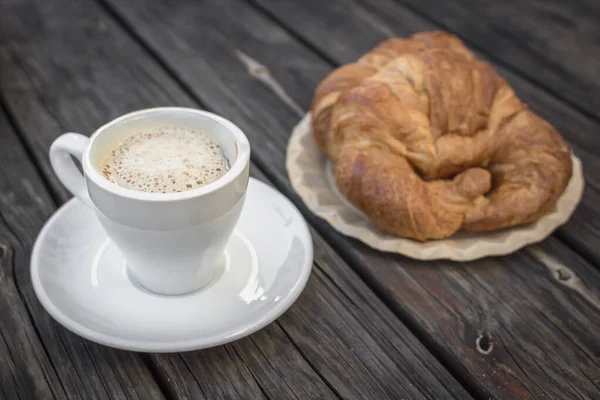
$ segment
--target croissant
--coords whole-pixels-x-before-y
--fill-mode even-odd
[[[535,221],[552,209],[571,177],[572,167],[569,147],[551,125],[539,117],[520,101],[511,88],[488,64],[477,59],[457,37],[443,32],[423,32],[405,39],[393,38],[383,41],[357,61],[340,67],[327,76],[316,89],[311,107],[312,131],[318,146],[335,165],[335,184],[342,195],[382,229],[393,234],[422,241],[448,237],[460,230],[475,231],[490,231]]]

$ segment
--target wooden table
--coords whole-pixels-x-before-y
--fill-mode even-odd
[[[514,399],[600,399],[600,207],[600,29],[600,3],[590,0],[502,0],[407,0],[213,1],[173,0],[0,0],[0,399],[235,399],[341,398],[354,399],[473,398]],[[246,132],[253,146],[253,175],[274,185],[297,205],[311,224],[316,259],[308,286],[293,307],[270,326],[240,341],[207,350],[165,355],[119,351],[84,340],[60,326],[43,309],[34,294],[29,274],[30,249],[43,223],[69,196],[50,169],[47,153],[51,141],[66,130],[89,134],[113,117],[138,109],[168,104],[208,109],[232,120]],[[508,256],[466,263],[417,261],[373,250],[339,234],[308,211],[290,185],[285,169],[285,149],[290,132],[309,106],[314,88],[335,66],[352,61],[386,37],[440,28],[459,34],[478,55],[490,61],[529,106],[557,127],[583,162],[586,184],[583,199],[572,219],[547,240]]]

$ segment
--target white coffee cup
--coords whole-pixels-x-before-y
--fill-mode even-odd
[[[230,121],[209,112],[186,108],[165,107],[137,111],[117,118],[96,130],[90,138],[76,133],[65,133],[54,141],[50,149],[50,158],[53,169],[64,185],[81,201],[92,208],[110,239],[124,256],[130,274],[140,285],[153,292],[166,295],[184,294],[201,288],[215,279],[221,273],[225,262],[224,249],[238,220],[244,202],[249,176],[250,144],[242,131]],[[161,125],[181,125],[208,133],[218,142],[231,168],[218,179],[201,187],[179,193],[148,193],[121,187],[106,179],[98,168],[104,157],[125,135]],[[78,169],[71,156],[80,160],[84,174]]]

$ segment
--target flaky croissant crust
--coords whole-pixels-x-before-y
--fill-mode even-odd
[[[472,231],[490,231],[534,221],[552,209],[571,177],[572,169],[569,147],[552,126],[528,109],[490,65],[477,59],[457,37],[443,32],[424,32],[406,39],[394,38],[384,41],[357,61],[334,70],[316,89],[311,107],[313,133],[319,147],[335,164],[335,183],[342,194],[382,229],[395,235],[421,240],[445,238],[462,229]]]

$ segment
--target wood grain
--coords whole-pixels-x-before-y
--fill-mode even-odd
[[[549,94],[515,72],[514,65],[522,63],[527,57],[510,51],[505,54],[502,49],[495,48],[501,40],[491,36],[485,43],[489,43],[488,48],[474,47],[478,56],[492,63],[503,77],[511,84],[518,94],[531,108],[553,124],[570,143],[578,157],[582,159],[587,184],[582,202],[572,219],[557,232],[559,236],[600,267],[600,224],[595,223],[600,220],[600,208],[594,200],[600,196],[600,180],[595,172],[600,166],[600,123],[598,119],[586,116],[565,102],[563,94],[574,88],[577,93],[584,94],[578,87],[592,88],[592,84],[582,77],[570,76],[566,78],[570,89],[559,89],[558,94]],[[469,44],[475,44],[484,37],[472,24],[473,19],[472,15],[458,15],[453,19],[454,12],[430,11],[444,16],[445,20],[454,20],[461,28],[444,24],[434,25],[411,12],[394,0],[376,0],[365,3],[361,13],[381,22],[380,26],[398,35],[404,35],[421,30],[442,28],[457,33]],[[566,47],[572,55],[562,59],[567,66],[572,67],[588,66],[588,76],[600,76],[597,62],[588,57],[585,61],[575,62],[582,48],[592,55],[600,50],[573,45]],[[548,37],[548,42],[553,45],[561,41],[589,42],[589,26],[584,18],[581,25],[575,23],[571,32],[564,32],[560,40]],[[526,9],[543,7],[544,2],[533,0],[512,4],[515,2],[503,3],[501,7],[493,7],[501,13],[500,9],[511,14]],[[524,20],[520,17],[511,19],[510,24],[519,23],[523,29],[547,29],[548,22],[536,24],[531,22],[537,19],[533,15],[546,15],[540,9],[538,13],[530,12]],[[487,8],[488,1],[467,6],[457,6],[472,13]],[[546,67],[531,65],[533,76],[542,77],[548,71],[555,71],[547,65]],[[527,51],[534,41],[515,28],[514,38],[527,42]],[[459,2],[441,2],[436,10],[447,7],[455,9]],[[475,21],[493,21],[493,13],[487,13]],[[563,15],[568,19],[578,12],[576,6]],[[553,52],[541,46],[545,55]],[[481,29],[490,32],[486,22]],[[551,2],[547,2],[548,7],[559,7]],[[547,76],[548,82],[553,82],[557,79]],[[536,51],[532,51],[528,57],[535,56]],[[560,73],[562,80],[568,73]],[[516,72],[522,72],[517,67]],[[474,26],[482,25],[478,22]]]
[[[12,196],[12,204],[2,204],[2,213],[11,213],[13,234],[21,245],[21,260],[15,264],[14,272],[19,289],[38,333],[64,390],[64,394],[57,394],[58,398],[78,399],[83,398],[147,399],[162,399],[162,394],[141,358],[134,353],[112,350],[86,341],[64,329],[47,314],[38,301],[31,285],[29,270],[29,254],[34,241],[43,224],[51,214],[55,207],[52,199],[44,188],[44,183],[36,173],[31,159],[17,145],[11,146],[3,142],[2,148],[6,151],[16,152],[20,156],[14,159],[0,158],[4,170],[23,175],[24,189]],[[38,12],[14,3],[1,5],[3,20],[0,26],[0,86],[13,79],[11,83],[22,94],[18,96],[1,96],[13,117],[15,109],[25,114],[28,126],[19,125],[19,129],[27,129],[33,141],[38,141],[41,136],[38,132],[61,132],[64,128],[44,108],[43,98],[35,85],[39,82],[26,75],[31,71],[11,69],[12,62],[21,62],[13,49],[22,51],[26,60],[30,55],[31,47],[27,47],[24,36],[9,37],[6,30],[14,26],[21,26],[26,19],[43,30],[45,25],[42,21],[51,24],[57,21],[45,20]],[[57,89],[67,91],[58,78],[53,83]],[[37,103],[26,101],[25,92],[36,99]],[[30,113],[35,113],[38,118],[32,118]],[[20,71],[16,77],[11,71]],[[56,193],[65,193],[62,188]],[[30,65],[35,69],[39,65]]]
[[[425,263],[378,252],[334,232],[322,221],[310,215],[290,187],[284,166],[287,137],[300,117],[296,107],[307,108],[315,86],[332,67],[289,33],[287,28],[328,59],[335,60],[332,51],[350,51],[356,43],[375,44],[361,38],[364,31],[376,31],[370,37],[383,37],[391,28],[372,15],[363,15],[353,2],[275,2],[267,4],[272,15],[268,17],[241,2],[230,1],[198,7],[194,2],[181,0],[169,6],[144,0],[136,0],[126,3],[110,1],[110,5],[129,27],[201,102],[231,119],[243,128],[253,143],[254,159],[279,188],[298,205],[320,232],[430,347],[478,396],[497,398],[595,398],[598,394],[599,364],[596,356],[600,341],[591,332],[600,324],[599,289],[599,272],[562,243],[553,238],[540,245],[509,256],[468,263],[433,262]],[[302,86],[286,86],[289,81],[313,82]],[[355,15],[360,15],[361,23],[347,24]],[[299,337],[303,337],[302,324],[295,324]],[[332,36],[336,43],[331,49],[317,43],[332,43]],[[557,271],[570,275],[569,279],[561,280]],[[286,29],[280,28],[274,19],[286,24]],[[570,379],[559,379],[564,374]]]
[[[346,63],[356,59],[380,41],[390,36],[406,36],[416,32],[442,28],[424,19],[392,0],[379,0],[368,2],[368,6],[363,7],[350,0],[339,0],[322,5],[319,1],[309,0],[301,3],[293,2],[270,2],[266,0],[253,0],[276,18],[284,18],[290,29],[336,65]],[[600,167],[600,123],[576,111],[561,100],[550,95],[515,73],[492,60],[485,54],[474,49],[478,56],[489,61],[514,89],[520,98],[532,109],[554,125],[559,132],[568,140],[575,153],[582,161],[586,184],[583,198],[571,220],[558,231],[559,236],[596,265],[600,265],[600,208],[595,201],[600,195],[600,176],[595,173]],[[339,21],[333,30],[328,27],[327,21]]]
[[[8,127],[4,114],[0,114],[0,123],[2,142],[0,149],[0,200],[1,274],[2,297],[0,301],[1,313],[3,317],[0,330],[8,351],[0,356],[0,364],[3,368],[3,389],[7,395],[6,399],[21,398],[100,398],[161,399],[162,395],[143,363],[135,354],[115,351],[103,351],[100,358],[97,353],[99,346],[86,345],[80,338],[63,329],[46,314],[37,300],[31,285],[29,270],[29,256],[35,237],[55,207],[32,163],[16,136]],[[5,368],[9,368],[15,376],[12,384],[8,379]],[[9,395],[12,389],[17,396]]]
[[[600,86],[598,79],[600,72],[600,60],[594,56],[600,54],[600,28],[598,24],[600,17],[597,2],[582,0],[567,2],[556,0],[529,0],[525,1],[511,0],[500,2],[489,0],[464,0],[448,2],[433,0],[361,1],[365,6],[378,8],[385,3],[394,3],[403,9],[411,8],[442,27],[458,34],[497,63],[517,72],[555,96],[564,99],[589,115],[600,118],[598,93]]]
[[[468,394],[319,236],[313,231],[316,267],[303,294],[294,306],[280,320],[248,338],[217,348],[178,355],[150,355],[143,357],[166,395],[173,398],[337,398],[371,398],[375,394],[380,398],[469,398]],[[159,105],[197,106],[194,100],[163,70],[162,66],[139,45],[94,1],[70,2],[66,1],[2,0],[0,4],[10,5],[10,16],[0,28],[0,95],[6,102],[38,167],[60,201],[69,197],[56,180],[49,166],[46,154],[51,141],[63,131],[75,131],[87,134],[113,117],[135,109]],[[228,93],[228,107],[241,110],[247,101],[238,99],[235,88],[218,80],[219,87],[204,90]],[[107,349],[82,341],[105,374]],[[308,84],[299,77],[287,76],[286,85],[295,85],[299,90]],[[116,385],[119,380],[108,374],[98,378],[105,385]],[[233,55],[240,74],[247,74],[247,66],[239,61],[243,55]],[[262,105],[264,113],[281,102],[278,98]],[[221,33],[214,31],[202,44],[209,49],[211,39],[220,37]],[[229,53],[221,53],[223,65],[232,64]],[[176,45],[184,51],[190,51],[189,45],[182,41]],[[76,354],[73,361],[64,361],[68,368],[79,362]],[[264,76],[260,68],[252,67],[256,76]],[[196,73],[202,73],[201,64],[196,64]],[[294,118],[299,114],[299,109],[288,114]],[[271,142],[282,145],[275,135]],[[246,108],[247,118],[254,112]],[[265,93],[278,89],[270,86]],[[278,37],[269,37],[276,44]]]
[[[31,190],[40,182],[32,168],[19,169],[15,168],[20,163],[20,159],[28,158],[0,107],[0,135],[2,142],[0,149],[0,314],[2,318],[0,325],[0,399],[39,399],[64,398],[65,392],[53,366],[35,330],[16,283],[15,270],[28,269],[28,249],[14,230],[14,224],[23,225],[37,229],[36,218],[30,216],[36,214],[49,215],[52,211],[51,203],[38,204],[31,195]]]

